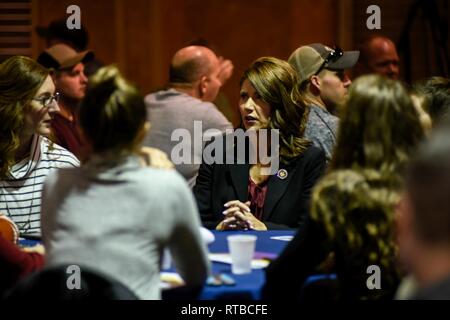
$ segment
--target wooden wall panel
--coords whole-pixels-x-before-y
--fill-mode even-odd
[[[99,59],[107,63],[115,62],[117,58],[115,45],[116,41],[116,34],[115,30],[116,26],[114,1],[107,0],[34,0],[36,4],[35,7],[37,11],[36,16],[36,25],[43,26],[48,25],[51,21],[69,16],[66,12],[66,8],[71,5],[78,5],[81,10],[81,21],[89,31],[90,42],[89,45],[92,50],[94,50]],[[45,49],[45,43],[42,39],[38,39],[38,53]]]
[[[127,76],[136,83],[146,92],[162,86],[167,80],[168,65],[174,52],[191,40],[202,37],[211,42],[223,56],[232,59],[235,65],[235,72],[232,78],[224,87],[224,91],[235,104],[237,97],[237,83],[244,69],[257,57],[268,55],[285,58],[299,45],[315,42],[321,42],[332,45],[337,43],[346,49],[351,49],[369,32],[365,25],[367,17],[365,10],[369,4],[378,4],[382,9],[382,32],[397,40],[407,17],[408,10],[415,0],[400,0],[396,1],[382,0],[373,1],[364,0],[207,0],[32,0],[33,29],[35,25],[46,25],[52,20],[67,16],[66,11],[67,5],[78,4],[82,11],[82,21],[88,28],[91,40],[90,46],[104,63],[117,63]],[[414,43],[414,53],[410,56],[414,66],[412,74],[415,78],[425,76],[436,71],[435,63],[424,63],[435,53],[424,50],[430,40],[428,26],[421,20],[414,25],[413,39],[420,39],[420,43]],[[33,48],[34,57],[44,48],[44,42],[34,37]],[[445,12],[446,17],[448,22],[449,13]],[[447,4],[446,11],[450,10]],[[446,1],[436,0],[440,3]]]
[[[32,4],[30,0],[13,1],[9,0],[0,1],[0,62],[13,55],[31,55],[32,51],[32,32],[31,28],[32,22]]]
[[[234,104],[237,100],[238,81],[245,68],[256,58],[269,55],[284,59],[288,57],[293,50],[302,44],[318,41],[332,44],[336,42],[336,10],[338,2],[330,0],[318,0],[313,3],[307,0],[285,0],[281,1],[267,0],[220,0],[210,1],[188,0],[175,0],[173,1],[161,1],[160,10],[161,10],[162,42],[160,46],[162,63],[167,66],[173,53],[188,42],[200,37],[208,40],[219,52],[223,56],[232,60],[235,66],[235,72],[229,82],[225,85],[224,90]],[[161,78],[162,82],[168,77],[166,71]]]
[[[154,72],[155,66],[153,57],[157,54],[158,50],[155,50],[153,55],[151,48],[152,44],[155,40],[151,27],[150,10],[152,6],[151,1],[139,0],[133,2],[133,6],[127,5],[122,6],[124,10],[123,15],[124,22],[123,23],[124,29],[122,43],[123,48],[125,55],[124,60],[125,64],[122,68],[126,74],[133,78],[134,81],[138,82],[143,91],[147,92],[154,83],[151,75],[158,72]],[[128,2],[121,0],[121,2]]]
[[[449,76],[450,70],[449,64],[440,65],[435,57],[439,52],[443,54],[439,47],[440,44],[446,44],[448,50],[449,46],[450,23],[450,6],[448,0],[444,0],[422,1],[422,4],[430,8],[434,2],[438,7],[439,17],[428,18],[422,9],[415,15],[411,15],[410,9],[419,2],[416,0],[399,0],[395,1],[387,0],[354,0],[354,43],[358,44],[367,36],[372,33],[380,33],[392,38],[397,44],[399,40],[406,23],[409,18],[414,18],[414,22],[408,31],[411,47],[409,50],[399,48],[399,54],[401,58],[400,72],[404,79],[411,82],[434,75],[438,75]],[[381,30],[368,30],[366,26],[366,20],[368,16],[366,13],[366,7],[374,3],[379,6],[381,10]],[[446,21],[440,31],[447,34],[447,39],[438,43],[432,40],[432,33],[430,25],[440,19]],[[408,66],[404,63],[407,58],[411,59],[411,65]],[[449,57],[447,52],[446,58],[448,62]],[[446,59],[441,55],[442,60]]]
[[[236,68],[233,76],[223,89],[233,106],[237,106],[238,88],[238,80],[245,69],[255,58],[268,55],[286,59],[294,49],[300,45],[313,42],[336,43],[340,32],[337,26],[339,19],[339,1],[329,0],[208,0],[33,0],[36,25],[47,25],[50,21],[67,16],[66,11],[67,6],[73,4],[80,6],[82,14],[82,23],[89,29],[90,39],[90,47],[104,63],[117,63],[126,76],[139,85],[144,93],[148,92],[164,85],[167,81],[168,65],[174,52],[189,42],[200,37],[208,40],[223,56],[232,60]],[[44,50],[44,41],[38,40],[36,47],[38,51]]]

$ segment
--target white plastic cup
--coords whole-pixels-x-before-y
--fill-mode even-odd
[[[251,272],[251,263],[254,255],[256,242],[257,238],[255,235],[244,235],[241,234],[237,235],[231,235],[227,237],[229,249],[231,257],[232,263],[232,274],[246,274]]]

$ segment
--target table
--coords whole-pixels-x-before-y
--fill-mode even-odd
[[[215,273],[224,273],[231,276],[237,283],[233,286],[205,286],[199,298],[203,300],[228,299],[234,299],[257,300],[261,298],[261,291],[265,281],[265,273],[263,269],[253,269],[250,274],[242,275],[235,275],[231,273],[231,265],[223,263],[212,262],[212,271]],[[249,234],[257,236],[256,247],[256,252],[265,252],[279,255],[284,248],[289,242],[285,241],[271,239],[272,237],[283,236],[294,236],[295,231],[285,231],[274,230],[272,231],[213,231],[216,239],[213,243],[208,246],[211,253],[222,253],[229,252],[227,242],[227,236],[233,234]]]
[[[212,262],[212,273],[223,273],[228,275],[234,279],[236,284],[232,286],[212,286],[206,285],[200,294],[199,299],[204,300],[234,299],[245,300],[256,300],[261,299],[261,291],[265,281],[265,274],[264,269],[253,269],[250,274],[240,275],[236,275],[232,274],[230,264],[216,262]],[[257,236],[256,247],[255,251],[274,254],[278,256],[284,248],[290,242],[272,239],[272,237],[285,236],[294,236],[295,231],[275,230],[271,231],[213,231],[216,240],[208,246],[211,253],[229,253],[227,241],[227,236],[233,234],[248,234]],[[21,240],[20,243],[23,246],[32,246],[40,242],[33,240]]]

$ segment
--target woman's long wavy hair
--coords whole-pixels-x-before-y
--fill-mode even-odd
[[[340,118],[341,119],[338,137],[332,161],[329,170],[346,169],[354,169],[377,172],[387,178],[390,177],[398,183],[407,162],[416,149],[419,142],[426,136],[420,121],[420,118],[411,98],[401,83],[375,75],[359,77],[350,88],[349,96]]]
[[[334,244],[333,248],[345,257],[346,265],[338,267],[338,271],[346,273],[351,276],[351,282],[342,284],[353,289],[364,287],[367,279],[366,268],[371,265],[378,265],[382,270],[382,290],[361,290],[358,294],[360,299],[373,299],[386,298],[393,293],[398,283],[401,273],[397,263],[397,249],[394,237],[394,209],[400,198],[400,193],[385,182],[382,176],[372,177],[367,177],[364,172],[346,169],[330,172],[317,184],[312,193],[311,208],[311,218],[324,227],[328,242]]]
[[[9,171],[15,160],[15,154],[20,145],[20,133],[24,125],[24,116],[26,108],[48,76],[49,71],[33,60],[27,57],[21,56],[14,56],[4,61],[0,66],[0,164],[0,178],[6,178]]]
[[[245,79],[249,81],[264,101],[269,104],[271,108],[270,117],[267,129],[278,129],[280,134],[280,160],[284,163],[288,163],[303,153],[311,143],[303,137],[307,121],[308,114],[308,110],[298,90],[298,78],[296,72],[287,62],[271,57],[263,57],[256,60],[244,73],[240,81],[241,87]]]
[[[328,174],[314,187],[311,203],[311,218],[324,226],[329,239],[353,266],[379,265],[383,270],[383,282],[386,288],[394,290],[399,277],[399,270],[396,264],[396,248],[394,236],[394,209],[400,198],[403,176],[407,163],[426,134],[420,122],[420,117],[409,95],[401,83],[374,75],[359,77],[353,84],[349,93],[349,98],[342,113],[338,139]],[[379,293],[364,291],[365,298],[380,298],[381,289]]]

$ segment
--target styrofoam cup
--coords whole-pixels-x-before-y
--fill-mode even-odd
[[[255,248],[257,237],[254,235],[244,235],[241,234],[237,235],[231,235],[227,237],[229,249],[231,257],[232,263],[232,274],[245,274],[251,272],[251,262],[254,256]]]

